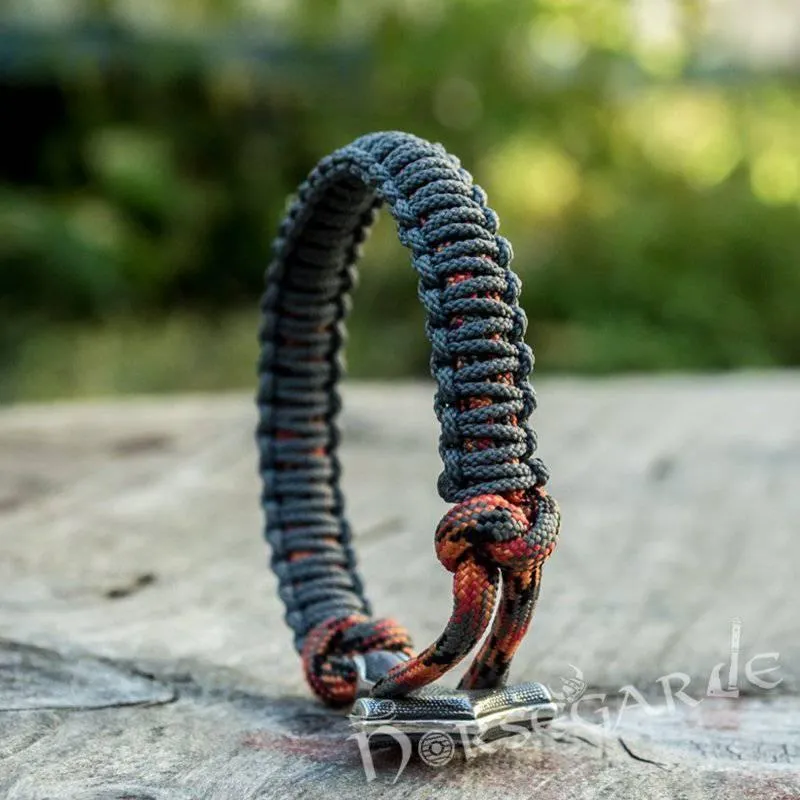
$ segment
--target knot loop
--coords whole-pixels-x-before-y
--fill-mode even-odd
[[[500,494],[484,494],[469,498],[453,506],[440,522],[436,532],[436,553],[440,561],[448,571],[454,572],[468,553],[506,571],[515,572],[528,571],[545,560],[554,549],[558,531],[558,521],[553,519],[552,510],[546,502],[549,498],[540,488],[531,493],[527,493],[521,504],[515,504]],[[540,506],[545,506],[543,515]]]
[[[302,661],[306,678],[313,691],[326,702],[334,706],[345,706],[355,701],[358,676],[351,656],[376,651],[400,652],[412,655],[412,644],[407,630],[392,619],[374,619],[363,614],[356,614],[341,618],[330,618],[313,627],[306,636],[302,649]]]
[[[480,689],[501,686],[505,680],[513,657],[527,630],[539,592],[542,565],[555,547],[560,521],[559,507],[541,486],[536,486],[526,492],[515,491],[507,497],[499,494],[482,494],[463,500],[452,508],[441,521],[436,531],[436,552],[441,563],[453,574],[453,611],[444,632],[433,644],[408,661],[393,668],[373,686],[372,695],[382,697],[403,695],[436,679],[466,656],[483,636],[492,618],[502,573],[502,594],[489,635],[459,684],[459,688]]]

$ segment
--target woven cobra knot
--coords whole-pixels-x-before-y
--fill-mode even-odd
[[[526,495],[523,503],[517,504],[498,494],[482,494],[465,500],[452,507],[439,524],[436,534],[436,551],[440,562],[453,573],[468,553],[497,567],[513,572],[527,571],[544,562],[555,547],[560,519],[556,502],[539,486]]]
[[[374,619],[362,614],[353,614],[342,618],[331,618],[323,621],[311,629],[305,639],[302,650],[302,659],[306,679],[316,694],[331,705],[341,706],[351,704],[355,699],[358,675],[351,656],[378,650],[400,652],[412,655],[412,646],[408,631],[392,619]]]

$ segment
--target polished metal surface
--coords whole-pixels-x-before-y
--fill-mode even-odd
[[[362,654],[353,654],[352,659],[356,668],[358,678],[356,691],[357,697],[368,697],[376,681],[395,666],[408,660],[409,656],[400,652],[375,650]]]

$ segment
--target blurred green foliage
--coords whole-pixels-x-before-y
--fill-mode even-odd
[[[800,364],[800,137],[800,79],[721,68],[695,13],[685,9],[673,34],[645,45],[634,33],[626,4],[612,0],[519,2],[515,0],[293,0],[262,0],[259,14],[232,0],[196,0],[143,6],[109,1],[73,5],[61,26],[14,23],[0,27],[0,99],[10,120],[0,161],[0,397],[7,399],[116,391],[158,391],[252,385],[258,295],[272,237],[288,195],[320,156],[372,129],[405,129],[446,144],[486,188],[515,250],[533,342],[542,369],[586,371],[721,368]],[[348,350],[351,375],[374,377],[426,374],[428,354],[412,269],[384,219],[366,248]]]

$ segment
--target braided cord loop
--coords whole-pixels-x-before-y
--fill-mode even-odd
[[[325,702],[342,706],[355,698],[357,676],[351,656],[381,650],[412,656],[376,683],[373,694],[398,695],[431,682],[460,661],[477,643],[489,625],[502,578],[502,600],[490,634],[460,685],[469,688],[497,686],[505,679],[509,663],[529,623],[538,592],[542,564],[555,544],[559,521],[558,507],[543,489],[549,474],[535,454],[536,436],[527,423],[536,403],[528,378],[534,359],[524,340],[526,318],[518,302],[520,281],[510,268],[511,246],[497,234],[498,220],[469,174],[441,147],[408,134],[393,132],[369,135],[321,160],[300,188],[278,232],[261,306],[257,439],[266,530],[281,595],[310,686]],[[439,495],[455,505],[437,528],[436,549],[441,562],[454,573],[454,609],[446,630],[433,645],[413,657],[409,635],[393,621],[374,619],[356,565],[339,479],[337,419],[344,325],[360,247],[382,203],[388,206],[419,277],[419,296],[427,312],[426,331],[432,345],[431,370],[438,384],[433,406],[441,426]]]

